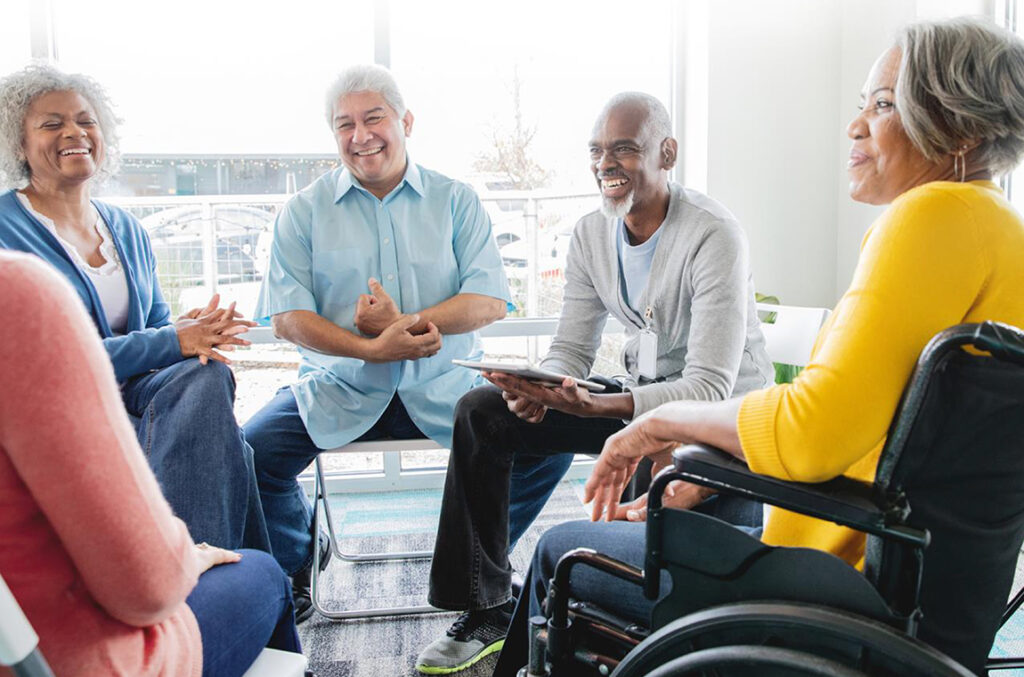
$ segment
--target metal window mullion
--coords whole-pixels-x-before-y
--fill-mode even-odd
[[[391,65],[390,34],[390,0],[376,0],[374,7],[374,63],[390,69]]]
[[[25,0],[30,2],[30,41],[31,59],[39,61],[43,61],[49,64],[57,64],[57,48],[55,37],[52,0]]]

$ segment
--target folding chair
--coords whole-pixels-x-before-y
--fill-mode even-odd
[[[320,513],[323,509],[331,551],[333,555],[341,560],[354,563],[425,559],[432,558],[432,551],[408,551],[389,553],[346,553],[340,548],[326,488],[321,455],[315,459],[313,498],[313,534],[320,534]],[[321,598],[320,548],[314,547],[310,592],[313,607],[320,614],[329,619],[336,620],[436,613],[443,611],[430,605],[384,607],[356,610],[348,610],[327,608]],[[417,449],[439,449],[439,445],[429,439],[414,440],[385,440],[365,442],[355,442],[327,453],[351,453],[364,451],[377,452],[390,452]]]
[[[549,618],[532,622],[530,675],[573,675],[612,673],[619,677],[654,674],[787,674],[798,665],[823,661],[834,671],[809,674],[958,675],[1024,665],[1020,659],[986,659],[996,632],[1020,599],[1006,606],[1024,531],[1024,331],[989,322],[978,325],[960,325],[940,333],[923,351],[891,425],[873,485],[841,477],[818,485],[787,482],[751,473],[742,462],[720,451],[694,444],[675,451],[676,472],[660,477],[650,489],[645,567],[642,571],[583,548],[566,554],[558,564],[547,601]],[[811,548],[772,548],[708,516],[663,508],[660,495],[668,483],[679,478],[863,531],[868,535],[864,574],[831,555]],[[585,604],[570,602],[570,572],[581,562],[643,586],[648,599],[658,598],[660,573],[667,570],[674,582],[672,591],[653,608],[650,633]],[[759,657],[761,647],[794,652]],[[960,349],[967,344],[991,356],[974,355]],[[687,663],[683,657],[725,647]],[[620,662],[613,647],[630,651]],[[759,665],[755,672],[741,673],[742,666]]]

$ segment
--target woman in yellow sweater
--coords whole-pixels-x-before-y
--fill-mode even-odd
[[[860,112],[848,126],[850,194],[856,201],[890,206],[866,233],[853,281],[817,338],[810,364],[791,385],[780,385],[725,402],[675,402],[659,407],[608,439],[585,489],[586,498],[593,501],[593,518],[612,524],[570,523],[549,530],[538,546],[528,587],[532,616],[559,555],[574,547],[589,546],[642,567],[643,530],[629,520],[643,519],[642,511],[618,505],[618,497],[642,456],[652,456],[656,466],[671,463],[670,452],[681,443],[707,442],[745,460],[754,472],[789,480],[818,483],[841,475],[870,481],[898,401],[920,352],[932,336],[953,324],[991,320],[1024,327],[1024,222],[991,179],[1014,168],[1024,152],[1024,45],[1018,37],[974,20],[960,19],[948,22],[911,24],[875,63],[862,90]],[[832,553],[857,567],[863,564],[865,537],[852,529],[773,508],[761,539],[772,545],[812,547]],[[647,620],[650,606],[635,586],[616,587],[609,577],[582,572],[573,574],[574,596],[587,598],[587,591],[625,617]],[[696,503],[702,490],[685,485],[665,504],[685,508]],[[494,674],[503,676],[519,658],[506,656]]]

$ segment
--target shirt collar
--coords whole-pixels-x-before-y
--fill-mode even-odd
[[[407,167],[403,178],[390,194],[394,194],[403,184],[408,184],[421,198],[424,194],[422,178],[418,166],[406,155]],[[347,168],[343,167],[339,175],[335,195],[335,203],[339,201],[353,188],[369,193],[351,173]]]

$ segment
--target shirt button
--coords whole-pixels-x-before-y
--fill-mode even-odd
[[[394,276],[393,274],[389,274],[388,273],[387,278],[389,281],[393,281],[394,280]]]
[[[390,243],[390,239],[386,237],[383,240],[383,244],[387,245],[388,244]]]

